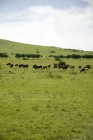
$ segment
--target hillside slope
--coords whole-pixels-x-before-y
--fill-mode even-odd
[[[45,46],[33,45],[20,43],[7,40],[4,40],[0,39],[0,52],[3,52],[1,53],[5,52],[9,54],[14,53],[24,53],[31,54],[40,53],[40,55],[47,56],[52,55],[50,54],[55,55],[66,55],[77,54],[81,55],[85,54],[89,54],[93,55],[93,52],[91,52],[80,50],[66,49],[50,46]]]

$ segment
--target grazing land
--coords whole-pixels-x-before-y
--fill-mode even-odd
[[[86,52],[82,50],[65,49],[48,46],[41,46],[25,44],[13,42],[5,40],[0,40],[0,53],[7,53],[9,57],[5,58],[0,57],[0,140],[93,140],[93,59],[88,59],[84,58],[78,59],[69,58],[71,59],[63,58],[57,60],[53,57],[48,57],[51,55],[65,55],[63,56],[75,54],[82,55],[88,54],[93,55],[93,52]],[[39,54],[43,57],[37,58],[16,58],[15,55],[16,53],[23,54]],[[59,63],[59,61],[64,62],[69,66],[67,70],[66,69],[54,68],[54,63]],[[91,68],[86,71],[82,71],[81,74],[78,66],[85,66],[90,64]],[[33,64],[39,65],[46,66],[50,65],[51,67],[44,69],[33,68]],[[25,68],[24,67],[14,66],[17,64],[26,64],[29,66]],[[5,65],[8,63],[14,64],[11,68],[10,65]],[[70,66],[74,66],[74,69],[71,69]]]

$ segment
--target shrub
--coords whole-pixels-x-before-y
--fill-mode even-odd
[[[87,65],[85,66],[89,69],[91,69],[91,66],[89,65]]]
[[[50,51],[50,53],[55,53],[55,51]]]

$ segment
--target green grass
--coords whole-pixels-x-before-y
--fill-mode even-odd
[[[52,49],[56,51],[56,55],[60,53],[59,48],[47,47],[22,44],[11,42],[1,40],[2,46],[0,43],[0,48],[4,53],[4,51],[11,55],[11,58],[3,59],[0,58],[0,65],[1,63],[0,72],[0,140],[93,140],[93,72],[92,74],[93,68],[88,70],[89,71],[80,73],[78,69],[78,65],[85,65],[89,64],[93,67],[93,60],[81,59],[83,60],[63,59],[67,64],[71,65],[75,65],[75,69],[71,70],[69,67],[67,71],[65,70],[57,69],[53,69],[53,63],[56,63],[54,59],[46,57]],[[33,54],[36,50],[38,46],[39,48],[40,51],[44,57],[41,59],[32,59],[28,60],[16,59],[12,53],[16,53],[18,50],[18,53],[32,52]],[[14,64],[19,63],[29,64],[29,67],[26,69],[15,67],[11,68],[5,64],[9,62]],[[51,64],[51,68],[47,70],[41,70],[43,69],[36,70],[32,68],[33,64],[42,65],[46,65]],[[67,54],[71,53],[71,51],[62,49],[63,54]],[[82,51],[81,51],[77,53],[87,53]],[[10,46],[13,46],[12,50]],[[15,46],[11,45],[15,44]]]

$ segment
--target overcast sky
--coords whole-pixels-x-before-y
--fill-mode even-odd
[[[5,39],[13,41],[25,43],[30,44],[61,47],[64,48],[78,49],[80,50],[93,51],[93,0],[0,0],[0,39]]]

